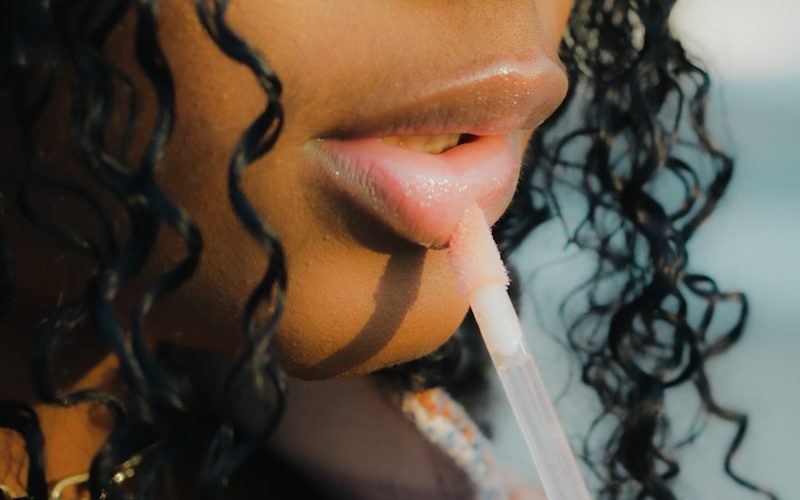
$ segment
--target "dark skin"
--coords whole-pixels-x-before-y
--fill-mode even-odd
[[[248,197],[279,235],[286,251],[289,280],[287,302],[277,339],[281,362],[290,375],[311,380],[364,373],[429,354],[453,334],[468,309],[453,281],[445,251],[428,249],[406,240],[328,192],[302,148],[336,126],[421,95],[445,77],[461,78],[478,69],[500,64],[517,71],[533,52],[554,60],[572,3],[568,0],[466,0],[454,2],[327,0],[240,0],[230,4],[228,23],[268,58],[284,86],[285,127],[275,148],[248,171],[245,181]],[[265,96],[249,72],[223,55],[201,28],[191,2],[162,1],[160,37],[175,78],[177,121],[158,182],[191,214],[203,232],[205,247],[200,266],[192,280],[157,305],[146,324],[154,346],[163,341],[209,350],[236,352],[241,307],[267,265],[263,252],[237,221],[227,199],[227,162],[236,140],[264,106]],[[38,411],[46,437],[47,477],[53,480],[85,470],[109,429],[102,409],[85,406],[59,410],[37,402],[27,382],[31,331],[62,297],[78,294],[91,265],[88,260],[29,227],[9,203],[2,223],[13,239],[18,271],[15,299],[3,330],[18,333],[1,339],[0,352],[15,354],[0,365],[0,380],[24,382],[0,385],[1,398],[26,401]],[[75,348],[82,362],[68,363],[68,387],[113,387],[116,365],[84,331]],[[67,95],[62,88],[49,110],[42,149],[45,159],[70,172],[80,170],[69,163],[67,134],[52,124],[67,123]],[[132,59],[129,22],[113,34],[107,53],[141,85],[143,123],[153,118],[155,103]],[[180,242],[164,233],[141,278],[143,284],[184,255]],[[24,490],[17,473],[24,463],[15,437],[6,436],[13,453],[0,456],[0,481]],[[45,207],[80,225],[84,218],[80,207],[48,200]],[[557,68],[543,80],[556,95],[564,96],[567,77]],[[3,156],[13,158],[17,137],[11,131],[0,145]],[[0,193],[6,200],[13,197],[14,178],[3,178]],[[3,130],[13,130],[9,116],[1,116]],[[131,301],[127,295],[118,300],[122,311]],[[514,131],[526,140],[532,129]],[[558,103],[555,99],[542,114],[550,114]],[[135,282],[130,296],[142,287]],[[74,182],[85,182],[75,173]]]

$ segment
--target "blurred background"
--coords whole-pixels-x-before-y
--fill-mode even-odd
[[[737,167],[730,189],[714,214],[693,239],[690,248],[690,267],[713,276],[723,290],[744,290],[752,308],[745,336],[730,352],[710,362],[709,371],[719,402],[750,415],[749,431],[733,465],[742,475],[774,490],[781,499],[800,499],[800,316],[800,61],[800,0],[679,0],[671,24],[691,53],[701,60],[712,75],[709,126],[718,143],[735,158]],[[579,449],[581,439],[598,410],[595,396],[580,384],[573,359],[556,341],[565,329],[556,313],[559,304],[589,270],[580,254],[564,250],[566,239],[558,223],[541,228],[521,249],[521,276],[529,276],[527,298],[537,306],[522,317],[551,395],[558,398],[557,409],[574,448]],[[679,499],[728,500],[762,498],[736,485],[722,471],[723,457],[736,428],[713,419],[695,443],[675,453],[683,469],[675,485]],[[518,473],[535,481],[536,472],[496,380],[493,427],[500,459]],[[676,435],[690,423],[696,403],[692,388],[669,396],[667,405],[677,422]]]

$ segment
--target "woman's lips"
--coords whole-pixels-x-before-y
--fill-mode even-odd
[[[406,239],[427,247],[444,247],[467,207],[474,203],[478,204],[492,221],[500,217],[513,196],[520,171],[520,142],[523,131],[508,134],[479,136],[471,142],[459,145],[441,154],[429,154],[387,144],[380,139],[328,140],[315,140],[314,153],[335,187],[344,192],[363,209],[369,212]]]
[[[484,66],[443,70],[441,79],[403,92],[381,92],[379,100],[365,99],[366,104],[353,109],[319,134],[309,145],[333,186],[406,239],[428,247],[444,247],[467,207],[477,202],[491,222],[496,221],[511,201],[517,184],[524,144],[530,132],[554,111],[566,95],[567,81],[564,69],[544,51],[535,51],[520,59],[497,59]],[[393,136],[433,136],[454,133],[477,135],[477,140],[459,145],[441,154],[427,154],[388,144],[379,138]]]

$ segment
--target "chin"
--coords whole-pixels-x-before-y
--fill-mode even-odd
[[[276,342],[281,364],[289,375],[304,379],[318,379],[366,374],[380,369],[426,356],[442,345],[455,333],[468,311],[468,305],[457,289],[444,251],[424,251],[414,266],[407,261],[401,262],[396,271],[388,271],[393,264],[387,263],[383,274],[370,286],[363,282],[326,289],[290,286],[284,316],[281,321]]]

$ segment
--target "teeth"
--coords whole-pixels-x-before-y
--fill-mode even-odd
[[[422,152],[430,154],[439,154],[458,145],[461,134],[449,134],[447,135],[425,136],[392,136],[382,138],[382,141],[389,145],[407,148],[418,152]]]

